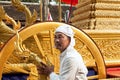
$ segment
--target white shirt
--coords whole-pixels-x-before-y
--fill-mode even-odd
[[[88,71],[85,65],[84,64],[83,60],[81,56],[74,48],[69,46],[65,51],[61,53],[60,58],[60,74],[58,75],[53,72],[50,74],[50,80],[87,80],[87,75]]]

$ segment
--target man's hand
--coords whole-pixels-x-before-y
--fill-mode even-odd
[[[36,66],[38,67],[38,71],[40,75],[41,74],[49,76],[51,72],[54,72],[54,66],[52,65],[53,66],[48,66],[45,64],[41,62],[41,64],[40,62],[41,66]]]

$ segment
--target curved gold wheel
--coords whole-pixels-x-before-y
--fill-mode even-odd
[[[20,38],[22,38],[23,43],[28,46],[30,50],[38,54],[42,60],[46,57],[53,65],[54,63],[54,65],[56,69],[55,71],[57,72],[59,70],[57,70],[59,66],[58,61],[59,61],[57,57],[59,54],[59,52],[54,49],[53,37],[54,31],[59,25],[68,25],[68,24],[56,22],[40,22],[42,23],[38,23],[26,28],[25,28],[19,32]],[[87,79],[93,79],[97,78],[99,79],[106,78],[106,71],[104,61],[100,52],[100,51],[92,39],[85,33],[81,30],[76,29],[75,27],[71,26],[73,29],[75,33],[76,44],[75,48],[79,50],[78,51],[82,53],[83,58],[88,58],[87,55],[92,54],[92,59],[91,57],[89,61],[86,59],[84,59],[86,64],[88,67],[92,67],[96,68],[97,72],[98,72],[97,75],[87,77],[89,78]],[[2,49],[0,53],[0,79],[2,76],[2,74],[5,64],[9,58],[12,54],[15,48],[14,45],[15,40],[16,42],[16,35],[14,35],[5,45]],[[29,41],[31,37],[34,39],[34,43],[38,47],[32,46],[29,45],[33,43],[30,41],[28,45],[27,42],[28,41]],[[53,57],[54,55],[55,57],[55,58]],[[34,48],[35,50],[32,49]],[[88,51],[85,51],[86,50]]]

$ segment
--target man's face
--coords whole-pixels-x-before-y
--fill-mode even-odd
[[[54,42],[57,49],[58,49],[62,52],[69,46],[70,42],[70,38],[64,34],[60,32],[57,32],[56,31],[55,36]]]

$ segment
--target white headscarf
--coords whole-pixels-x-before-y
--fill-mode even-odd
[[[74,33],[71,27],[72,26],[66,25],[62,25],[60,26],[56,29],[55,33],[58,32],[64,33],[66,35],[71,38],[71,42],[70,42],[69,46],[73,47],[75,44]]]

